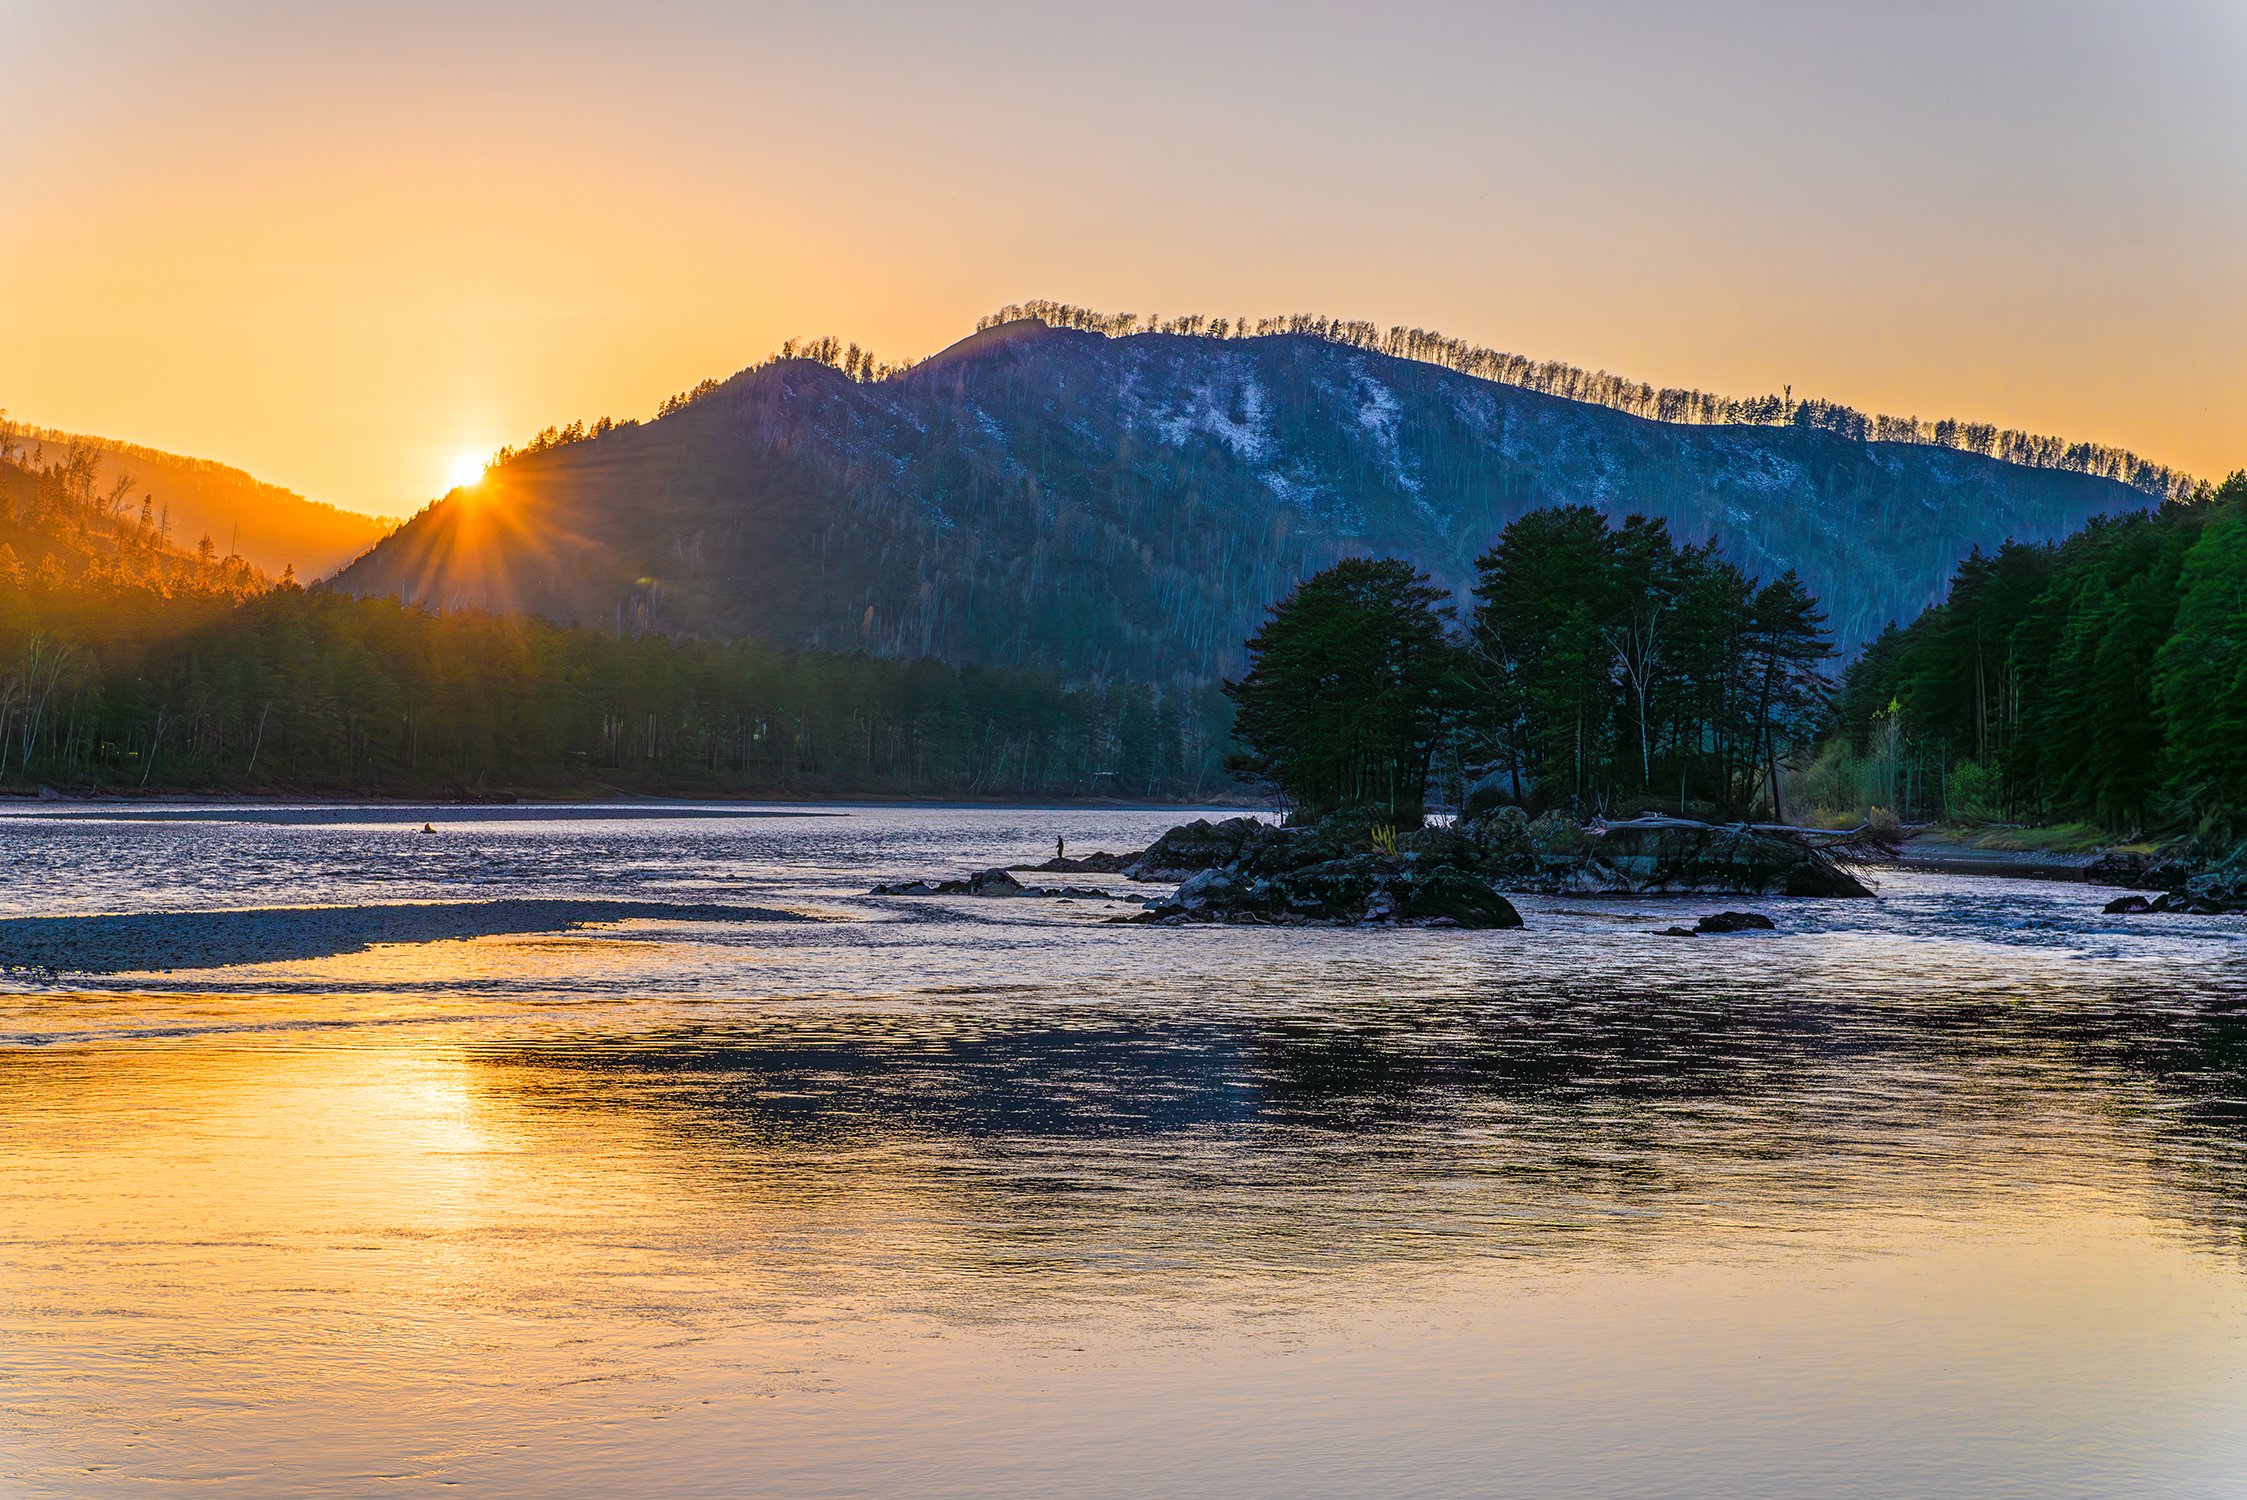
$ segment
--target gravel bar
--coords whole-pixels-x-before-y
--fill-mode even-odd
[[[210,968],[326,957],[388,943],[419,943],[493,935],[559,931],[633,919],[711,922],[806,922],[820,919],[770,908],[635,901],[564,899],[508,899],[481,902],[118,914],[0,919],[0,969],[97,974]]]

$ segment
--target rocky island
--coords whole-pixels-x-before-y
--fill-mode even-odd
[[[1071,870],[1104,867],[1134,881],[1179,883],[1175,892],[1118,921],[1143,924],[1230,923],[1263,925],[1512,928],[1523,922],[1507,894],[1647,894],[1864,897],[1872,891],[1845,865],[1885,855],[1889,843],[1865,829],[1836,833],[1748,824],[1716,825],[1666,817],[1584,825],[1556,812],[1531,821],[1519,808],[1502,807],[1455,826],[1394,833],[1363,809],[1348,809],[1312,823],[1280,826],[1247,816],[1177,825],[1136,856],[1098,855]],[[1104,894],[1089,889],[1028,887],[995,868],[960,880],[879,885],[872,895],[1087,896]],[[1758,920],[1679,930],[1682,935],[1756,928]]]
[[[1141,923],[1228,922],[1505,928],[1522,924],[1506,894],[1711,894],[1861,897],[1872,893],[1842,862],[1870,856],[1881,847],[1861,830],[1846,834],[1657,818],[1585,826],[1558,812],[1531,821],[1519,808],[1505,807],[1457,826],[1391,834],[1362,811],[1346,810],[1308,826],[1276,826],[1247,818],[1186,824],[1165,834],[1125,871],[1128,877],[1182,881],[1172,897],[1122,921]]]

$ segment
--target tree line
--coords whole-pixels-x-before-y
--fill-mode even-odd
[[[221,591],[158,591],[110,580],[10,579],[0,570],[0,781],[81,789],[296,789],[370,795],[505,791],[776,795],[862,793],[989,796],[1190,795],[1211,785],[1214,762],[1201,722],[1178,697],[1129,681],[1067,687],[1046,676],[916,661],[563,629],[532,618],[424,610],[281,584],[239,599]]]
[[[828,336],[813,340],[786,340],[779,351],[750,365],[738,375],[787,360],[809,360],[838,370],[854,381],[868,383],[887,380],[912,368],[919,361],[909,360],[894,364],[878,359],[871,350]],[[504,445],[494,453],[486,468],[501,467],[513,460],[640,426],[638,419],[616,419],[605,416],[589,423],[579,419],[565,425],[551,424],[520,445]],[[656,408],[654,420],[665,419],[717,393],[728,382],[706,377],[694,386],[664,399]]]
[[[1297,335],[1440,366],[1498,383],[1603,406],[1665,423],[1791,425],[1831,431],[1854,440],[1924,444],[1971,451],[2025,466],[2056,469],[2112,479],[2160,498],[2183,499],[2199,488],[2192,476],[2111,446],[1998,428],[1989,424],[1872,414],[1820,399],[1796,400],[1789,385],[1781,393],[1742,399],[1685,388],[1659,388],[1600,371],[1484,348],[1428,330],[1303,314],[1259,319],[1110,314],[1050,301],[1037,300],[1005,307],[978,320],[977,330],[1024,319],[1121,338],[1142,333],[1233,338]]]
[[[1905,628],[1889,627],[1845,673],[1837,708],[1850,759],[1833,770],[1860,782],[1859,795],[1916,816],[2039,822],[2076,818],[2124,831],[2215,827],[2237,836],[2247,809],[2247,472],[2238,472],[2202,500],[2095,522],[2059,544],[2007,543],[1990,554],[1976,550],[1956,571],[1945,599]]]
[[[1615,528],[1596,509],[1546,507],[1517,519],[1478,560],[1471,615],[1462,623],[1450,595],[1401,559],[1347,559],[1307,580],[1277,606],[1249,647],[1250,669],[1225,689],[1236,705],[1237,774],[1266,781],[1289,807],[1319,815],[1343,806],[1374,806],[1402,827],[1420,821],[1431,777],[1457,802],[1471,780],[1492,795],[1527,806],[1615,814],[1651,809],[1734,817],[1762,808],[1784,821],[1782,766],[1814,744],[1826,720],[1828,639],[1821,610],[1792,572],[1763,584],[1723,558],[1717,544],[1679,546],[1662,523],[1634,515]]]

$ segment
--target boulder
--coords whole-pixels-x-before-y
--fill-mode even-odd
[[[1480,818],[1462,821],[1464,833],[1487,850],[1505,849],[1516,845],[1527,847],[1532,822],[1525,810],[1518,806],[1508,805],[1495,808]]]
[[[1202,819],[1169,830],[1120,873],[1131,879],[1148,882],[1184,880],[1199,871],[1232,863],[1245,840],[1257,829],[1264,826],[1259,820],[1238,816],[1214,824]]]
[[[2247,841],[2233,842],[2225,835],[2205,835],[2162,851],[2144,864],[2130,884],[2163,892],[2167,899],[2157,896],[2147,909],[2155,911],[2189,910],[2194,902],[2210,904],[2223,911],[2247,911]]]
[[[967,893],[978,897],[1009,897],[1027,894],[1024,887],[1005,869],[995,868],[977,873],[969,879]]]
[[[2085,869],[2085,883],[2129,887],[2140,885],[2147,870],[2147,862],[2141,854],[2109,851],[2104,853]]]
[[[1174,903],[1189,910],[1194,910],[1213,904],[1223,908],[1232,905],[1238,889],[1234,877],[1224,869],[1214,868],[1200,871],[1182,883],[1172,898]]]
[[[2214,915],[2247,912],[2247,891],[2210,886],[2196,877],[2193,884],[2183,889],[2164,891],[2153,897],[2142,910],[2152,913],[2174,913],[2192,915]]]
[[[2247,910],[2247,844],[2241,844],[2200,858],[2186,876],[2183,889],[2194,899],[2225,911]]]
[[[1459,828],[1475,849],[1478,867],[1504,884],[1526,886],[1534,883],[1540,871],[1537,850],[1530,834],[1532,821],[1520,806],[1505,805],[1471,821],[1463,820]]]
[[[1485,881],[1454,868],[1440,867],[1409,883],[1405,900],[1409,915],[1475,929],[1506,929],[1523,927],[1523,920],[1511,903]]]
[[[1695,925],[1698,933],[1729,933],[1748,930],[1775,930],[1775,922],[1762,914],[1750,912],[1724,912],[1700,918]]]
[[[2143,913],[2153,910],[2152,905],[2146,897],[2132,895],[2118,898],[2105,904],[2102,908],[2103,914],[2134,914]]]

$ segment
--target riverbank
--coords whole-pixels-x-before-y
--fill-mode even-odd
[[[2134,854],[2150,858],[2160,847],[2152,842],[2123,843],[2102,830],[2081,824],[2042,828],[1965,829],[1931,825],[1906,830],[1898,861],[1904,867],[1939,873],[2081,881],[2092,867],[2119,855]]]
[[[1897,863],[1904,868],[1937,873],[2083,882],[2087,870],[2100,856],[2096,853],[1978,847],[1948,830],[1923,830],[1910,833],[1900,850]]]

